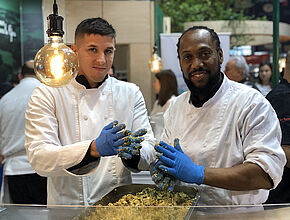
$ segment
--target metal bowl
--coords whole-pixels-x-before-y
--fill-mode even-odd
[[[190,197],[195,198],[193,203],[190,207],[176,206],[149,207],[147,206],[140,207],[118,206],[108,206],[108,204],[116,202],[125,195],[130,194],[134,195],[139,192],[146,188],[153,188],[158,191],[161,190],[154,185],[150,184],[131,184],[117,187],[110,192],[97,202],[94,205],[94,207],[90,207],[86,209],[79,215],[73,218],[73,220],[98,219],[124,219],[128,220],[147,219],[169,219],[168,216],[170,216],[170,219],[188,219],[194,210],[199,198],[199,193],[196,188],[192,187],[184,186],[174,186],[174,192],[183,192],[190,196]]]

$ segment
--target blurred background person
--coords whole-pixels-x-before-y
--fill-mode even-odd
[[[13,85],[11,83],[7,82],[0,82],[0,99],[13,88]],[[0,188],[1,190],[2,182],[3,170],[3,166],[2,161],[3,163],[4,158],[2,154],[1,149],[0,150]]]
[[[157,98],[154,104],[149,118],[154,135],[158,142],[163,131],[164,123],[163,115],[169,106],[171,101],[178,95],[177,86],[177,82],[176,77],[173,71],[169,69],[158,72],[155,76],[153,86]],[[138,173],[132,173],[132,182],[136,184],[154,184],[151,178],[150,171],[142,171]]]
[[[225,67],[225,71],[224,72],[230,80],[232,80],[249,86],[255,89],[259,90],[255,85],[255,83],[249,80],[249,67],[247,63],[245,58],[242,56],[235,56],[230,58]]]
[[[160,137],[164,126],[163,116],[164,112],[168,109],[169,106],[171,101],[178,95],[177,82],[176,77],[173,71],[169,69],[160,72],[156,74],[155,75],[153,86],[155,92],[157,96],[157,99],[154,104],[152,110],[150,114],[150,122],[156,139],[159,140]]]
[[[3,182],[1,192],[1,201],[5,203],[26,204],[46,204],[47,196],[46,190],[47,184],[46,178],[42,177],[35,173],[28,161],[25,148],[25,113],[29,99],[34,88],[41,84],[36,77],[33,68],[34,64],[33,61],[27,61],[22,68],[21,75],[22,79],[19,84],[3,97],[0,101],[0,149],[4,157]]]
[[[268,61],[264,61],[260,63],[259,68],[258,82],[256,84],[257,87],[264,96],[266,96],[272,89],[272,66]]]
[[[290,103],[290,51],[289,51],[286,58],[286,68],[284,69],[284,73],[283,77],[278,85],[270,91],[266,97],[269,101],[273,107],[276,112],[278,119],[279,119],[282,132],[282,138],[281,145],[286,155],[287,161],[286,165],[285,165],[283,174],[282,179],[278,186],[273,190],[271,190],[268,199],[266,203],[270,204],[277,203],[290,203]]]

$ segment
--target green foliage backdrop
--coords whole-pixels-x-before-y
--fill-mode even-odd
[[[251,17],[245,16],[244,12],[243,5],[240,5],[239,10],[235,10],[233,7],[235,3],[235,0],[159,0],[158,3],[163,12],[165,16],[171,17],[171,32],[183,32],[184,28],[183,27],[184,22],[200,21],[217,20],[238,20],[240,21],[249,19]]]

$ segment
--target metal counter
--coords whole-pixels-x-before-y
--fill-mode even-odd
[[[234,206],[197,206],[197,202],[201,193],[193,187],[179,186],[174,187],[174,192],[183,192],[193,199],[192,206],[108,206],[109,203],[113,203],[119,200],[124,195],[130,194],[134,195],[146,188],[156,189],[154,193],[160,190],[155,185],[147,184],[131,184],[117,187],[110,192],[101,199],[93,206],[50,206],[30,205],[0,204],[0,220],[74,220],[90,220],[94,219],[109,220],[141,220],[145,219],[154,220],[166,220],[170,219],[174,220],[205,219],[232,219],[237,220],[241,219],[254,220],[273,220],[286,220],[290,219],[290,204],[273,205],[245,206],[240,205]]]
[[[67,220],[72,219],[76,216],[80,214],[85,208],[83,207],[67,207],[69,206],[61,207],[51,207],[49,208],[45,206],[38,206],[32,205],[28,206],[12,205],[2,205],[0,209],[0,219],[7,220]]]
[[[249,220],[286,220],[290,219],[290,204],[281,204],[279,205],[270,205],[265,207],[264,206],[265,210],[258,210],[262,207],[256,206],[247,206],[215,207],[211,206],[203,207],[195,207],[196,211],[192,213],[189,219],[206,220],[227,220],[231,219],[238,220],[244,219]],[[37,206],[26,206],[6,205],[2,205],[0,211],[0,219],[7,220],[70,220],[81,214],[87,207],[58,206],[53,207]],[[142,219],[142,216],[135,216],[134,220]],[[163,207],[153,207],[157,211]],[[225,212],[224,209],[228,209],[228,212]],[[204,211],[201,215],[200,211]],[[118,219],[117,215],[115,219]],[[123,207],[118,207],[121,209]],[[131,208],[134,210],[134,207]]]

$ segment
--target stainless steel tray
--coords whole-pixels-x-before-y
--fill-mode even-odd
[[[158,207],[150,207],[146,206],[140,207],[118,206],[106,206],[110,203],[113,203],[118,201],[121,197],[127,194],[135,194],[138,192],[140,192],[147,187],[152,188],[159,190],[155,185],[149,184],[131,184],[117,187],[110,192],[94,205],[98,207],[90,207],[86,209],[79,215],[73,218],[73,220],[98,219],[124,219],[128,220],[135,219],[133,220],[142,219],[148,219],[145,215],[149,215],[149,219],[166,219],[170,216],[169,220],[170,219],[188,219],[194,210],[199,198],[199,193],[196,188],[184,186],[175,186],[174,191],[177,192],[183,192],[195,198],[195,199],[191,207],[181,207],[183,206],[175,207],[170,206]],[[108,213],[107,217],[104,213]],[[160,218],[160,216],[163,217],[165,218]]]

